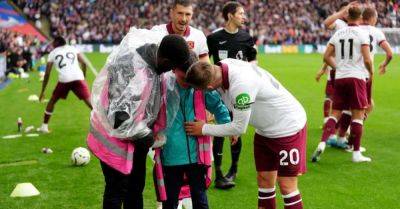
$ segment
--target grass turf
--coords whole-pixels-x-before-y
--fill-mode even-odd
[[[373,95],[376,107],[365,124],[362,144],[367,148],[366,156],[372,156],[373,162],[366,164],[355,164],[350,161],[352,155],[336,149],[328,148],[319,163],[311,164],[309,159],[317,144],[321,135],[323,91],[326,84],[322,81],[318,83],[314,81],[315,72],[321,67],[321,55],[260,55],[259,64],[269,70],[305,107],[308,117],[308,139],[307,154],[308,172],[299,178],[299,185],[306,209],[367,208],[377,208],[394,209],[399,207],[397,193],[400,189],[400,184],[398,160],[400,156],[398,150],[400,146],[398,129],[400,121],[400,99],[398,95],[400,88],[398,81],[400,74],[398,67],[400,62],[395,58],[386,75],[375,77]],[[57,104],[49,126],[52,132],[35,138],[23,137],[15,139],[0,139],[0,202],[0,208],[60,209],[65,208],[101,208],[101,204],[104,184],[103,178],[98,160],[93,156],[90,164],[84,167],[72,167],[69,160],[72,150],[79,146],[86,146],[85,140],[89,125],[89,109],[71,93],[66,101],[62,100]],[[40,93],[41,84],[36,74],[32,72],[29,80],[15,80],[0,92],[0,137],[17,133],[17,117],[22,117],[25,127],[30,125],[41,126],[45,104],[27,101],[28,95]],[[230,209],[257,208],[257,190],[252,141],[254,130],[250,127],[243,139],[243,145],[236,188],[228,191],[215,190],[212,186],[208,191],[210,208],[221,209]],[[42,194],[40,196],[28,198],[14,198],[8,197],[16,184],[29,181],[34,184]],[[148,158],[146,187],[144,193],[144,208],[155,209],[155,198],[150,168],[152,164]],[[108,55],[94,53],[87,55],[96,68],[101,69]],[[223,170],[228,171],[230,160],[228,140],[225,140]],[[46,91],[47,99],[51,94],[57,79],[56,72],[52,72],[51,79]],[[48,155],[41,153],[41,147],[50,147],[55,153]],[[281,196],[277,195],[278,208],[283,208]],[[94,76],[88,69],[88,82],[93,82]],[[382,60],[383,56],[377,56],[376,65]],[[38,163],[28,163],[24,166],[25,161]]]

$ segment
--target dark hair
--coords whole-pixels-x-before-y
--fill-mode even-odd
[[[174,8],[178,5],[181,5],[185,7],[192,6],[192,1],[190,0],[175,0],[173,4],[172,8]]]
[[[190,52],[189,59],[183,64],[182,65],[182,66],[178,68],[184,72],[187,72],[190,67],[191,66],[196,63],[196,62],[200,60],[199,59],[197,55],[194,51],[190,50]]]
[[[228,21],[229,20],[228,15],[229,14],[235,14],[237,10],[237,8],[243,7],[239,2],[231,1],[229,2],[227,2],[224,6],[222,10],[222,14],[224,19],[226,20],[224,21]]]
[[[165,59],[166,59],[170,62],[172,66],[170,67],[174,68],[177,67],[181,67],[189,60],[190,56],[190,50],[188,45],[184,38],[178,35],[174,34],[171,34],[164,37],[161,42],[158,49],[158,57]]]
[[[191,68],[187,71],[185,79],[188,84],[192,85],[197,88],[205,89],[207,86],[212,80],[212,73],[211,69],[214,67],[209,63],[200,61],[191,66]]]
[[[56,36],[54,39],[53,44],[54,48],[55,48],[66,45],[66,40],[62,37],[60,36]]]
[[[377,14],[375,9],[371,7],[366,7],[368,8],[365,8],[362,14],[362,17],[364,21],[367,21],[371,19],[372,18],[376,17]]]
[[[349,2],[347,1],[342,2],[339,6],[339,10],[340,10],[349,5]]]
[[[361,9],[358,7],[350,7],[348,11],[348,19],[351,20],[355,21],[356,20],[360,18],[362,13]]]

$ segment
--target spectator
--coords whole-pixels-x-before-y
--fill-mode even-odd
[[[49,17],[52,36],[60,35],[78,43],[119,43],[131,26],[148,28],[158,24],[168,22],[169,18],[169,6],[172,0],[150,0],[146,1],[104,0],[89,1],[73,0],[54,0],[50,1],[40,0],[13,0],[24,12],[30,18],[35,21],[42,16]],[[249,15],[247,28],[251,35],[256,38],[258,44],[323,44],[327,42],[330,35],[323,27],[322,21],[338,7],[341,1],[323,0],[304,0],[300,1],[284,0],[239,0]],[[202,30],[207,35],[216,29],[223,26],[223,19],[221,15],[215,16],[215,14],[220,14],[225,0],[196,0],[195,15],[192,21],[193,26]],[[378,11],[379,17],[377,27],[395,27],[399,25],[400,17],[398,10],[399,0],[382,1],[376,0],[368,0],[369,4],[373,4]]]

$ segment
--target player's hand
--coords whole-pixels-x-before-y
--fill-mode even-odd
[[[44,98],[44,93],[42,91],[39,97],[39,101],[42,102],[43,102]]]
[[[231,145],[235,145],[238,141],[239,140],[239,136],[232,136],[230,137]]]
[[[185,129],[187,134],[193,136],[202,136],[202,129],[205,123],[204,121],[199,121],[195,120],[195,122],[186,122],[185,125]]]
[[[374,74],[373,73],[369,73],[369,79],[367,80],[372,81],[373,79]]]
[[[358,6],[359,4],[359,2],[357,1],[353,1],[349,3],[346,7],[346,12],[348,12],[348,9],[352,7]]]
[[[321,70],[316,74],[315,78],[317,82],[319,82],[321,77],[324,73],[324,72],[325,71]]]
[[[154,138],[154,142],[152,146],[151,145],[151,149],[152,147],[153,149],[162,147],[166,142],[166,138],[164,134],[160,133],[159,133],[155,135]]]
[[[382,64],[379,66],[379,75],[384,75],[386,72],[386,66]]]
[[[348,9],[352,7],[357,6],[359,4],[358,1],[355,1],[351,2],[345,7],[340,11],[341,17],[342,18],[346,17],[347,15],[348,17]]]
[[[215,121],[214,115],[207,111],[206,114],[207,118],[207,122],[210,123],[216,122]]]

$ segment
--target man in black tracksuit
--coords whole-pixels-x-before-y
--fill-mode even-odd
[[[231,1],[225,4],[223,8],[223,16],[226,22],[225,27],[218,30],[211,34],[207,38],[207,42],[210,57],[213,57],[214,63],[216,63],[223,59],[230,58],[238,59],[250,62],[256,61],[257,50],[254,47],[254,41],[250,34],[241,28],[244,24],[246,18],[245,17],[244,8],[240,3]],[[224,137],[215,137],[213,147],[214,163],[216,172],[215,187],[222,189],[227,189],[231,188],[235,185],[234,181],[236,177],[238,160],[241,150],[242,143],[240,137],[237,143],[231,146],[232,164],[226,176],[224,177],[221,170],[222,156]]]

